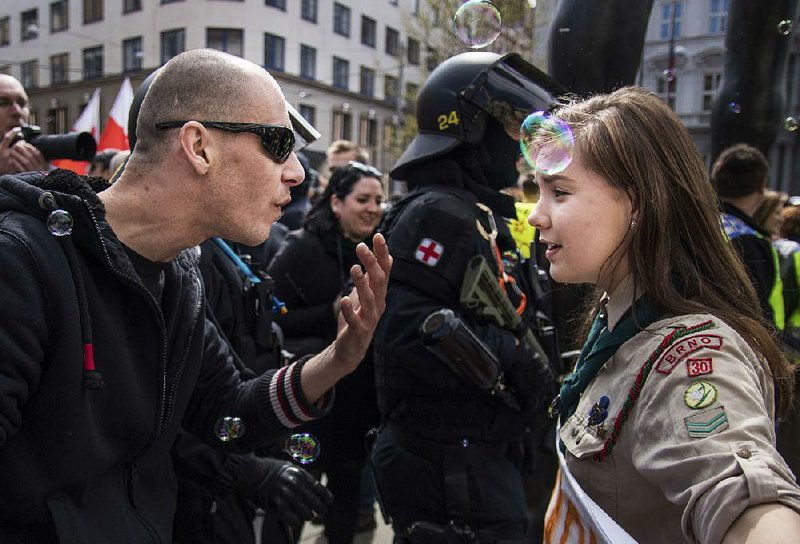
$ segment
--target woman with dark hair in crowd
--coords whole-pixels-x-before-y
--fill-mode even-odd
[[[352,161],[332,175],[325,191],[307,214],[303,228],[290,233],[267,270],[274,280],[276,296],[286,303],[289,312],[276,318],[285,335],[285,347],[297,357],[322,350],[336,334],[340,298],[349,291],[349,269],[358,262],[355,251],[356,245],[363,241],[368,243],[382,216],[383,189],[382,174],[375,168]],[[321,424],[303,427],[303,431],[310,432],[318,438],[321,446],[320,457],[310,469],[327,473],[329,490],[334,494],[334,503],[329,507],[325,520],[325,531],[330,544],[349,544],[352,540],[358,515],[361,473],[366,460],[364,437],[367,430],[378,422],[374,385],[374,371],[370,352],[356,371],[338,384],[336,391],[337,400],[331,413]]]

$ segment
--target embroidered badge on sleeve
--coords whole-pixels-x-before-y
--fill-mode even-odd
[[[656,365],[657,372],[664,374],[670,374],[679,363],[689,355],[702,349],[706,349],[721,350],[723,341],[721,336],[710,334],[699,334],[685,338],[671,346],[661,357]]]
[[[696,413],[684,419],[688,433],[691,438],[704,438],[713,434],[717,434],[728,428],[728,419],[723,406],[718,406],[711,409]]]
[[[687,373],[689,377],[694,377],[702,375],[711,374],[713,371],[713,362],[711,356],[706,358],[691,358],[687,359]]]
[[[700,380],[689,386],[684,394],[684,400],[686,405],[692,409],[700,409],[708,407],[716,401],[718,394],[717,388],[709,382]]]
[[[436,266],[442,257],[444,251],[444,247],[441,243],[429,238],[423,238],[418,245],[415,254],[415,259],[430,267]]]

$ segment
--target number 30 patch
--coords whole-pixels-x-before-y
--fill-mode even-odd
[[[688,376],[692,377],[709,374],[713,373],[712,358],[708,357],[709,358],[691,358],[687,359],[687,368]]]

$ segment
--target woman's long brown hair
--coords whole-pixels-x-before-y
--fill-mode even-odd
[[[640,87],[626,87],[611,93],[565,104],[554,112],[555,117],[567,123],[572,128],[576,147],[585,167],[600,174],[631,197],[638,224],[630,230],[618,252],[628,248],[628,262],[637,292],[643,293],[670,315],[709,313],[718,317],[738,332],[757,354],[763,356],[775,383],[778,415],[784,415],[791,405],[795,368],[785,359],[776,341],[774,327],[764,318],[753,286],[743,264],[727,239],[721,227],[717,198],[695,144],[678,118],[659,97]]]

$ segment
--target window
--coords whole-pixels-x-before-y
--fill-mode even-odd
[[[161,0],[161,4],[168,4],[182,1],[184,0]]]
[[[705,74],[703,78],[703,101],[702,112],[710,112],[714,95],[719,87],[721,79],[721,73],[711,73],[709,74]]]
[[[20,63],[21,74],[20,81],[23,87],[28,90],[33,89],[38,87],[38,59]]]
[[[386,54],[393,56],[398,56],[399,50],[399,33],[397,30],[387,26],[386,32],[385,49]]]
[[[302,0],[301,11],[301,15],[302,19],[313,23],[317,23],[318,11],[318,0]]]
[[[675,104],[676,84],[675,86],[676,78],[674,78],[668,83],[665,77],[660,74],[657,79],[656,92],[667,104],[670,108],[674,110]]]
[[[725,33],[726,29],[728,6],[728,0],[710,0],[709,13],[709,33]]]
[[[103,0],[83,0],[83,23],[86,24],[102,20],[103,18]]]
[[[68,107],[66,106],[58,106],[47,110],[47,126],[46,126],[48,134],[63,134],[69,132],[68,117]]]
[[[670,30],[674,26],[674,37],[680,37],[682,34],[681,30],[682,12],[682,8],[683,4],[682,0],[679,0],[675,2],[669,2],[662,4],[661,9],[660,38],[663,39],[670,39],[671,35]],[[674,19],[673,16],[673,4],[674,6]]]
[[[349,85],[349,61],[335,56],[333,58],[333,86],[342,89],[348,89]]]
[[[374,97],[375,83],[375,70],[365,66],[361,66],[360,73],[360,94],[370,97]]]
[[[384,75],[384,98],[387,102],[396,103],[398,96],[398,90],[399,83],[398,78],[390,75]]]
[[[284,11],[286,10],[286,4],[285,0],[265,0],[265,5],[273,7],[280,9]]]
[[[417,16],[419,15],[420,7],[420,0],[414,0],[413,9],[412,15]]]
[[[6,17],[0,18],[0,46],[5,46],[10,44],[10,17]]]
[[[50,56],[50,79],[51,85],[68,84],[68,53],[63,53],[61,54]]]
[[[300,76],[312,80],[316,79],[316,49],[307,45],[301,44],[300,49]]]
[[[390,5],[397,6],[398,4],[398,0],[389,0]]]
[[[126,73],[138,71],[142,69],[142,60],[143,56],[142,45],[142,37],[135,37],[123,41],[123,72]]]
[[[315,125],[316,121],[316,107],[306,104],[300,104],[298,110],[301,116],[312,125]]]
[[[162,65],[168,61],[173,57],[185,51],[185,29],[175,29],[161,32],[160,42],[161,52],[161,63]]]
[[[377,123],[374,118],[375,112],[371,109],[369,113],[361,114],[359,121],[359,134],[358,145],[365,147],[375,147],[377,144]]]
[[[241,29],[219,28],[207,28],[207,34],[206,41],[207,47],[232,54],[238,56],[242,57],[243,32]]]
[[[362,15],[361,24],[361,43],[374,48],[376,45],[376,21],[369,17]]]
[[[407,41],[407,59],[409,64],[414,65],[419,65],[421,56],[420,51],[420,42],[417,40],[409,37]]]
[[[784,96],[786,97],[786,105],[790,107],[793,111],[797,109],[798,104],[793,101],[794,91],[794,86],[796,75],[796,65],[797,59],[795,53],[790,53],[787,64],[786,70],[785,83],[786,87]]]
[[[279,36],[267,33],[264,33],[264,64],[265,68],[281,71],[285,71],[285,39]]]
[[[83,49],[83,79],[93,79],[103,77],[103,45],[90,48]]]
[[[123,0],[123,13],[125,14],[133,12],[142,11],[142,0]]]
[[[415,102],[418,95],[419,89],[419,85],[409,82],[406,85],[406,97],[409,102]]]
[[[426,70],[430,71],[434,70],[439,63],[439,59],[438,52],[435,48],[431,48],[429,47],[427,51],[426,60]]]
[[[350,36],[350,20],[351,12],[350,8],[338,3],[334,3],[334,32],[343,36],[348,37]]]
[[[383,127],[383,149],[386,151],[391,151],[397,143],[397,127],[393,120],[388,119],[384,120]]]
[[[434,26],[439,27],[442,23],[442,18],[441,9],[438,5],[430,4],[431,14],[431,18],[433,22]]]
[[[68,13],[69,15],[68,0],[60,0],[50,4],[50,27],[51,33],[62,31],[68,29],[69,24]]]
[[[341,110],[339,111],[334,111],[333,115],[332,140],[341,139],[352,140],[352,115],[346,111]]]
[[[39,34],[38,17],[38,9],[31,9],[21,13],[21,38],[23,41],[36,38]]]

